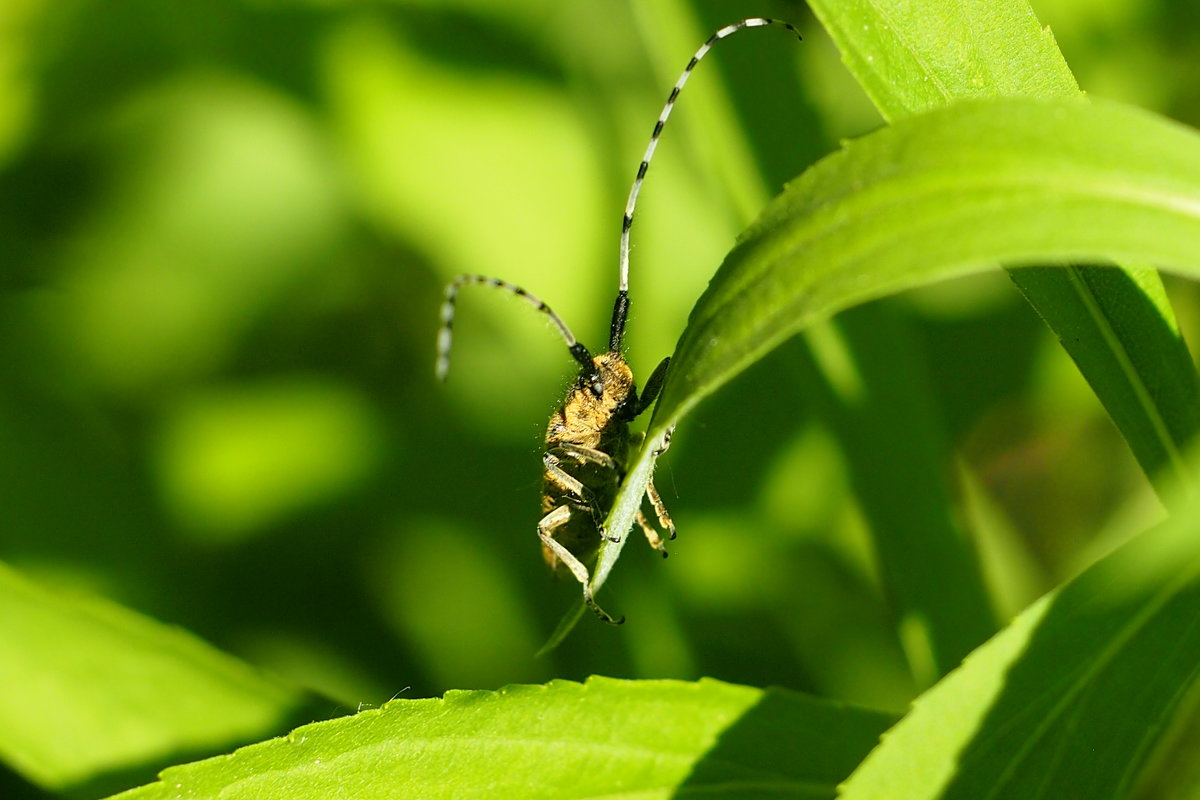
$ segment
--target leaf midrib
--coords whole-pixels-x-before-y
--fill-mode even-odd
[[[1150,391],[1135,366],[1129,353],[1095,298],[1095,294],[1083,279],[1077,266],[1067,266],[1068,274],[1072,286],[1099,330],[1131,388],[1139,405],[1143,409],[1150,424],[1154,436],[1159,442],[1170,466],[1174,478],[1180,486],[1191,486],[1193,481],[1182,452],[1177,446],[1174,438]]]

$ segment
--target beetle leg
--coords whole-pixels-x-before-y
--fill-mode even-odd
[[[644,412],[656,399],[661,389],[665,379],[671,357],[666,357],[659,363],[646,382],[641,396],[638,400],[634,413],[635,418]]]
[[[553,531],[565,524],[570,518],[572,512],[570,506],[560,505],[547,514],[538,522],[538,534],[542,544],[554,554],[571,572],[581,585],[585,604],[602,620],[610,624],[617,625],[624,623],[624,617],[614,618],[606,612],[595,602],[590,584],[590,574],[586,566],[580,561],[552,536]]]
[[[591,464],[606,469],[613,470],[619,474],[623,471],[612,457],[602,451],[568,442],[562,442],[553,449],[573,458],[583,464]]]
[[[575,505],[589,512],[600,536],[611,541],[617,541],[605,533],[604,521],[600,516],[590,490],[576,478],[568,473],[562,468],[560,460],[551,453],[544,453],[543,462],[546,470],[545,479],[549,481],[576,500]]]
[[[654,455],[656,458],[667,452],[670,446],[671,440],[675,430],[675,425],[671,425],[666,431],[664,435],[660,446],[654,451]]]
[[[654,510],[660,525],[669,534],[668,538],[673,541],[676,537],[676,528],[652,480],[647,483],[646,494]]]
[[[558,488],[586,503],[590,500],[588,489],[576,478],[568,473],[562,468],[560,460],[550,452],[544,454],[543,461],[546,471],[546,479],[554,483]]]
[[[579,481],[561,469],[561,461],[553,454],[555,450],[563,455],[572,457],[582,464],[590,464],[606,470],[610,470],[620,478],[623,474],[623,470],[611,456],[602,451],[568,442],[563,442],[544,455],[544,463],[549,473],[553,472],[555,479],[564,490],[571,492],[582,499],[592,513],[597,529],[601,537],[615,543],[620,541],[620,537],[609,536],[606,531],[603,520],[587,488]]]
[[[651,547],[660,552],[664,558],[668,556],[662,536],[659,533],[649,522],[643,512],[639,509],[636,515],[636,521],[645,536]]]

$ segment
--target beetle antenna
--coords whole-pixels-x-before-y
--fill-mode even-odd
[[[746,28],[777,26],[785,28],[802,41],[802,36],[796,27],[786,21],[756,17],[729,24],[713,33],[697,50],[677,80],[656,122],[629,194],[623,218],[620,243],[619,288],[610,330],[610,351],[619,351],[623,337],[629,306],[628,290],[630,234],[636,203],[649,165],[664,127],[683,88],[695,67],[716,42]]]
[[[544,302],[521,287],[492,277],[474,274],[463,274],[455,278],[446,288],[440,314],[441,322],[437,342],[436,374],[439,380],[445,381],[448,372],[457,297],[460,287],[467,284],[481,284],[512,293],[546,315],[558,330],[574,359],[579,362],[589,376],[594,387],[601,386],[591,355],[585,346],[577,340],[565,322]],[[598,388],[594,388],[595,393],[600,393]]]

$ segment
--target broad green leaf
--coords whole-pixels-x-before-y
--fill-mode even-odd
[[[843,60],[886,119],[893,121],[959,100],[982,97],[1016,96],[1062,98],[1078,96],[1079,90],[1049,30],[1042,28],[1025,0],[813,0],[812,7],[843,54]],[[1192,362],[1156,272],[1143,269],[1112,271],[1063,264],[1064,268],[1010,272],[1013,281],[1058,337],[1127,440],[1137,460],[1162,495],[1169,480],[1186,480],[1179,453],[1200,427],[1200,390]]]
[[[731,252],[695,308],[679,343],[642,452],[632,467],[608,522],[610,530],[629,530],[657,451],[673,426],[696,403],[789,336],[856,303],[993,266],[1124,260],[1156,264],[1188,274],[1200,274],[1194,256],[1200,241],[1200,135],[1159,116],[1117,104],[1009,99],[966,103],[902,121],[856,141],[812,167],[771,204]],[[604,543],[592,588],[602,585],[623,543]],[[1160,316],[1127,334],[1156,340],[1174,321]]]
[[[167,769],[159,782],[120,795],[121,800],[153,800],[179,797],[292,800],[333,798],[474,798],[536,800],[540,798],[668,798],[695,794],[710,798],[833,798],[836,788],[872,747],[893,718],[779,690],[760,690],[718,682],[636,681],[592,678],[583,684],[557,680],[543,686],[512,686],[496,691],[451,691],[443,699],[397,700],[354,716],[304,726],[281,738],[246,747],[230,755]]]
[[[1131,540],[1064,586],[1030,606],[1011,625],[966,659],[964,665],[915,701],[913,709],[882,741],[842,789],[842,800],[1021,799],[1078,797],[1093,800],[1127,797],[1152,764],[1177,715],[1188,708],[1200,674],[1200,536],[1200,503],[1193,502],[1165,523]]]
[[[221,750],[286,729],[304,703],[303,694],[278,684],[179,629],[167,627],[104,600],[54,593],[0,564],[0,758],[31,781],[50,789],[105,785],[104,775],[133,774],[141,777],[176,758]]]
[[[650,429],[660,431],[755,358],[807,324],[859,302],[1004,263],[1014,266],[1075,260],[1111,261],[1136,259],[1195,274],[1195,248],[1200,242],[1200,135],[1173,122],[1127,106],[1071,100],[1054,102],[1012,99],[966,103],[903,121],[858,140],[812,167],[773,202],[732,251],[695,308],[678,348]],[[1148,329],[1130,335],[1156,335]]]

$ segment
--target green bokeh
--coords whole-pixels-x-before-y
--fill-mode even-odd
[[[871,127],[873,117],[808,12],[790,3],[577,2],[425,3],[25,0],[0,6],[0,559],[43,581],[95,590],[350,705],[564,676],[699,677],[784,686],[896,709],[915,691],[866,549],[862,513],[790,344],[708,400],[677,434],[656,478],[681,532],[666,563],[636,542],[609,584],[609,604],[630,618],[622,631],[588,620],[546,660],[531,655],[578,593],[546,576],[535,537],[541,430],[572,369],[553,331],[521,305],[481,290],[464,297],[449,383],[437,386],[431,367],[442,283],[461,270],[496,275],[541,295],[594,347],[603,340],[612,299],[618,227],[628,183],[666,90],[704,33],[736,17],[767,12],[802,24],[804,46],[764,32],[729,42],[695,75],[659,151],[635,227],[630,362],[642,376],[672,347],[695,300],[745,220],[740,205],[756,185],[772,193],[842,138]],[[956,453],[991,578],[1010,612],[1078,565],[1095,530],[1146,497],[1136,465],[1073,367],[1007,285],[982,280],[891,301],[915,332]],[[1181,32],[1166,1],[1138,6],[1048,2],[1045,11],[1084,89],[1120,95],[1196,124],[1200,103]],[[724,180],[728,137],[747,147],[750,190]],[[1182,324],[1191,326],[1192,289],[1179,288]],[[700,38],[655,29],[684,18]]]

